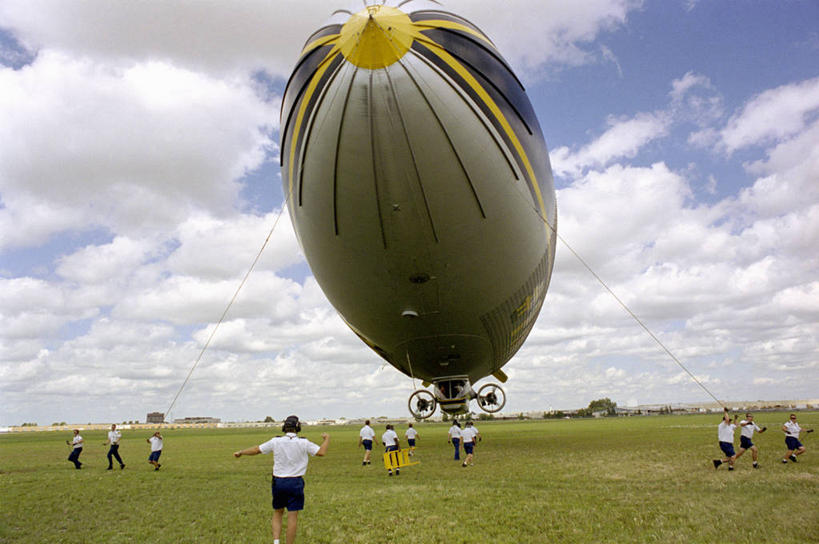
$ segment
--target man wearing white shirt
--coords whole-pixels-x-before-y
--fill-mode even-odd
[[[796,414],[792,413],[789,417],[789,420],[783,425],[782,429],[786,434],[785,440],[787,449],[786,456],[782,459],[782,463],[787,464],[789,458],[793,462],[797,462],[797,456],[803,454],[806,450],[804,446],[799,440],[799,436],[802,430],[798,423]],[[811,429],[806,429],[807,434],[814,431]]]
[[[382,443],[385,447],[385,453],[399,450],[399,438],[397,434],[394,430],[392,424],[386,424],[386,430],[382,436]],[[396,476],[400,474],[400,469],[396,467],[395,472]],[[392,476],[392,469],[388,468],[388,476]]]
[[[473,426],[472,422],[468,421],[465,425],[465,428],[461,431],[463,446],[466,456],[462,466],[466,467],[469,465],[473,465],[473,450],[475,443],[477,433]]]
[[[726,456],[724,459],[713,459],[714,468],[716,469],[723,463],[729,463],[729,470],[734,470],[734,463],[736,456],[733,445],[734,435],[734,431],[737,425],[737,415],[734,414],[733,423],[727,408],[725,408],[723,420],[718,427],[718,433],[719,447]]]
[[[455,450],[454,456],[454,460],[459,460],[460,458],[459,451],[460,453],[460,442],[462,435],[460,425],[457,420],[455,420],[449,430],[448,435],[448,442],[454,446]]]
[[[75,466],[75,469],[81,469],[82,464],[79,460],[79,457],[82,452],[83,446],[83,439],[79,433],[79,429],[74,429],[73,432],[74,435],[71,441],[66,440],[66,444],[72,446],[72,451],[68,457],[68,461],[73,462]]]
[[[162,452],[163,446],[163,438],[158,430],[151,437],[145,440],[151,445],[151,452],[147,461],[154,466],[155,470],[159,470],[162,465],[158,462]]]
[[[329,446],[329,436],[326,432],[321,434],[323,440],[321,446],[315,444],[304,438],[297,437],[297,433],[301,431],[301,426],[297,416],[293,415],[286,419],[282,428],[286,436],[278,436],[258,446],[234,452],[234,457],[238,458],[244,455],[252,455],[273,453],[274,459],[272,490],[272,503],[274,511],[271,523],[274,544],[279,544],[285,507],[288,511],[286,539],[287,544],[295,544],[298,522],[298,512],[304,508],[304,475],[308,466],[309,456],[325,456]]]
[[[741,433],[740,438],[740,447],[735,459],[737,459],[743,455],[745,451],[749,450],[752,452],[753,468],[758,468],[758,448],[752,441],[753,436],[755,431],[761,433],[765,431],[767,427],[760,428],[754,421],[754,417],[751,413],[746,413],[745,419],[740,422]]]
[[[410,449],[409,453],[410,457],[414,455],[415,445],[419,435],[416,429],[414,428],[412,423],[408,423],[408,428],[405,432],[405,437],[407,438],[407,442]]]
[[[375,436],[375,432],[370,426],[370,420],[366,420],[364,426],[360,429],[359,446],[363,446],[365,450],[364,457],[361,465],[371,465],[371,456],[373,441]]]
[[[107,454],[107,458],[109,463],[107,470],[113,470],[113,458],[116,458],[122,470],[125,466],[118,452],[120,440],[121,440],[121,432],[117,428],[116,424],[112,424],[111,429],[108,433],[108,440],[103,445],[110,444],[109,450]]]

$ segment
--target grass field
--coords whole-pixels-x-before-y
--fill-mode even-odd
[[[719,456],[715,429],[720,415],[639,417],[611,419],[503,422],[478,422],[483,439],[476,451],[475,467],[463,468],[452,459],[452,448],[446,442],[447,424],[417,424],[420,436],[416,458],[422,464],[404,469],[398,477],[387,478],[378,454],[370,467],[361,467],[357,427],[308,428],[301,434],[318,443],[323,430],[332,436],[328,456],[311,460],[306,479],[306,509],[300,514],[299,543],[618,543],[819,542],[819,432],[802,436],[808,451],[795,463],[782,464],[784,413],[760,413],[756,420],[769,431],[754,438],[761,451],[761,469],[752,470],[750,453],[739,460],[735,472],[712,468],[711,459]],[[0,542],[147,542],[270,542],[270,456],[232,458],[234,450],[259,444],[270,437],[267,429],[164,430],[163,468],[156,473],[147,462],[147,432],[125,431],[120,451],[127,467],[107,472],[105,432],[84,432],[83,470],[76,470],[66,460],[70,433],[26,433],[0,436]],[[801,427],[819,427],[818,412],[800,412]],[[403,439],[404,425],[396,429]]]

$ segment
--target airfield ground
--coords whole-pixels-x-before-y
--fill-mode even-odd
[[[738,461],[736,471],[714,470],[710,460],[719,456],[715,431],[719,415],[665,416],[584,420],[477,422],[484,439],[476,450],[476,466],[464,468],[452,459],[452,449],[446,442],[447,424],[421,424],[416,466],[405,468],[398,477],[388,478],[377,454],[371,467],[361,467],[357,426],[309,427],[302,434],[318,443],[323,430],[332,434],[328,457],[312,459],[306,478],[306,508],[300,516],[299,543],[618,543],[819,542],[819,432],[802,436],[808,451],[795,463],[782,464],[784,413],[759,413],[757,419],[769,431],[754,438],[761,450],[761,469],[752,470],[750,452]],[[127,468],[108,471],[104,431],[84,432],[83,470],[75,470],[67,460],[69,433],[18,433],[0,436],[0,542],[203,543],[270,542],[270,456],[233,459],[232,451],[264,442],[271,431],[254,429],[172,430],[163,431],[166,438],[161,471],[155,472],[147,462],[146,432],[125,431],[120,450]],[[800,425],[819,429],[819,412],[800,412]],[[396,428],[402,438],[405,427]]]

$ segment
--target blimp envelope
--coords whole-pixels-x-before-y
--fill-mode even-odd
[[[540,126],[522,85],[488,37],[470,21],[440,9],[410,10],[415,1],[396,6],[374,5],[357,12],[337,12],[330,23],[310,36],[289,81],[282,104],[282,175],[289,211],[309,265],[329,300],[356,334],[382,357],[405,374],[432,383],[451,377],[463,377],[471,383],[496,372],[516,353],[529,333],[544,301],[553,268],[557,219],[552,174]]]

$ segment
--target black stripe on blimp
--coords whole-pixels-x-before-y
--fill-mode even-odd
[[[306,40],[302,49],[303,49],[316,40],[323,37],[334,34],[339,34],[341,30],[343,25],[339,24],[335,24],[324,27],[319,29],[315,32]]]
[[[501,124],[489,107],[466,81],[442,59],[423,45],[415,42],[411,48],[448,75],[471,99],[481,110],[491,122],[500,136],[512,152],[513,158],[524,176],[528,181],[527,186],[535,203],[538,199],[534,185],[539,180],[529,179],[525,164],[521,156],[515,151],[515,147]],[[542,169],[534,164],[538,161],[542,161],[545,147],[537,148],[535,144],[541,139],[529,134],[521,118],[516,115],[515,111],[493,86],[488,84],[487,80],[467,64],[463,64],[464,68],[468,70],[490,96],[506,118],[521,144],[532,165],[535,175],[539,175]]]
[[[298,108],[304,98],[304,92],[308,85],[306,85],[299,90],[298,96],[295,100],[292,108],[288,114],[287,123],[281,127],[281,157],[282,165],[284,165],[284,158],[290,155],[290,146],[293,145],[297,146],[293,155],[295,164],[287,164],[288,173],[299,164],[299,155],[302,145],[305,139],[305,131],[300,129],[300,135],[298,141],[290,142],[290,134],[293,130],[292,124],[293,118],[293,114]],[[340,53],[327,62],[331,63],[318,82],[315,90],[310,97],[303,116],[301,120],[302,128],[306,128],[315,107],[324,88],[334,75],[337,69],[340,67],[344,57]],[[292,172],[296,175],[296,170]]]
[[[302,56],[287,83],[283,97],[280,118],[280,125],[283,130],[288,126],[296,103],[303,93],[307,85],[323,60],[332,48],[332,45],[326,45],[314,49]]]
[[[510,69],[495,52],[488,48],[473,36],[448,29],[426,29],[422,32],[470,68],[470,71],[480,73],[500,94],[510,105],[521,120],[531,135],[538,124],[537,118],[523,87]]]
[[[433,20],[444,20],[456,23],[465,26],[482,35],[491,43],[491,41],[483,31],[471,22],[452,13],[438,10],[420,10],[412,13],[409,16],[413,22],[417,22]]]

